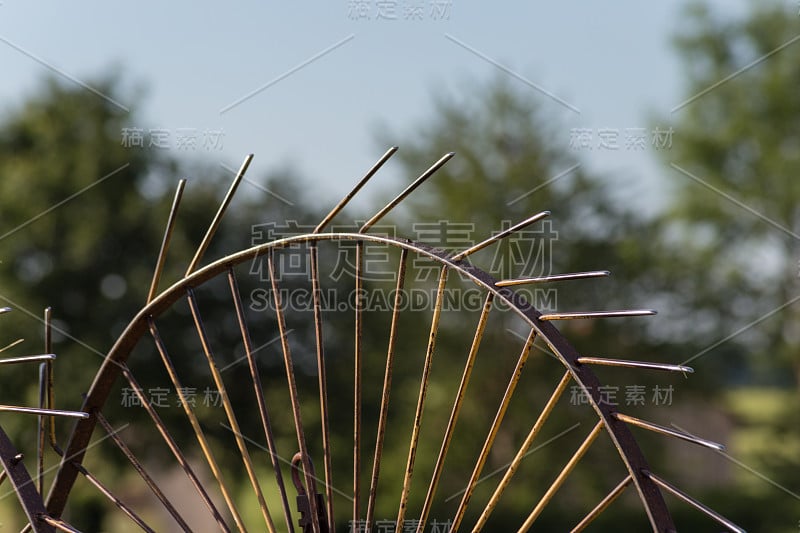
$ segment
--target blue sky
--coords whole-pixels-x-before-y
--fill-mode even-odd
[[[669,35],[679,26],[682,2],[508,2],[496,5],[468,0],[437,2],[430,0],[295,2],[242,2],[231,5],[220,2],[28,2],[4,0],[0,3],[0,100],[4,111],[22,102],[45,74],[54,72],[68,83],[87,83],[112,67],[122,67],[128,87],[147,86],[141,118],[131,120],[131,127],[170,131],[171,149],[186,157],[201,157],[235,167],[252,151],[256,156],[248,176],[255,181],[277,166],[294,166],[315,186],[326,203],[342,194],[385,149],[374,141],[376,128],[410,132],[431,113],[433,93],[458,94],[491,77],[507,77],[524,93],[563,121],[563,143],[568,147],[573,127],[592,130],[595,145],[600,128],[619,131],[619,149],[575,149],[585,166],[622,180],[631,197],[656,199],[659,193],[656,176],[668,171],[649,141],[646,150],[625,150],[622,138],[627,128],[652,128],[647,114],[667,115],[685,96],[678,60],[670,46]],[[177,136],[207,131],[224,133],[215,148],[176,150]],[[399,177],[397,168],[390,165],[384,181]],[[727,9],[741,2],[716,2]]]

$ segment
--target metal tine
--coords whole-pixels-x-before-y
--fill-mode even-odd
[[[356,246],[355,296],[354,367],[354,420],[353,463],[353,521],[357,524],[360,517],[360,503],[361,483],[360,479],[361,465],[361,413],[362,379],[363,301],[363,279],[361,274],[363,249],[364,245],[363,241],[357,241]]]
[[[402,292],[404,285],[407,262],[408,250],[403,247],[399,263],[394,304],[392,310],[392,316],[391,320],[386,362],[376,440],[366,518],[366,526],[368,531],[373,527],[373,523],[380,467],[386,428],[392,377],[394,355],[397,336],[397,323],[401,304]]]
[[[47,386],[47,406],[52,409],[55,408],[55,397],[54,374],[53,361],[45,361],[45,366]],[[45,352],[52,353],[52,307],[47,307],[44,311],[44,344]],[[51,416],[49,419],[49,438],[51,447],[59,456],[63,456],[63,451],[57,442],[55,423],[55,417]]]
[[[1,472],[0,470],[0,485],[2,485],[2,484],[8,476],[8,474],[6,470],[4,468]]]
[[[55,354],[38,354],[40,355],[23,356],[19,357],[15,357],[0,359],[0,365],[9,364],[16,364],[32,362],[37,362],[42,363],[48,360],[52,360],[56,358]]]
[[[136,514],[127,504],[109,490],[97,477],[92,474],[79,462],[73,461],[72,464],[83,476],[124,513],[143,530],[149,533],[155,533],[155,530],[146,524],[143,519]]]
[[[70,418],[84,419],[89,418],[89,414],[85,412],[35,408],[18,406],[0,405],[0,412],[12,412],[30,414],[52,416],[60,416]]]
[[[53,353],[49,353],[39,356],[31,356],[21,359],[25,360],[38,359],[42,361],[39,367],[39,407],[43,409],[48,407],[53,408],[53,404],[48,404],[48,395],[49,373],[52,367],[51,362],[55,357]],[[40,495],[44,496],[44,457],[47,423],[48,420],[55,420],[51,417],[46,418],[41,415],[38,418],[37,467],[37,486]],[[47,307],[44,312],[44,320],[45,352],[51,352],[50,323],[51,308]]]
[[[364,233],[407,197],[420,185],[430,177],[456,154],[453,152],[449,152],[443,156],[427,170],[422,174],[402,192],[371,218],[359,229],[358,233]]]
[[[591,271],[574,273],[558,274],[538,277],[509,279],[496,282],[495,286],[502,287],[514,286],[535,283],[543,283],[574,280],[601,277],[606,277],[610,275],[610,271],[605,270],[601,271]]]
[[[457,421],[470,379],[476,357],[487,323],[489,314],[493,307],[494,293],[489,292],[487,296],[478,322],[459,386],[437,459],[432,477],[417,527],[417,533],[422,533],[432,506],[433,500],[443,468],[445,459],[454,431],[455,425]]]
[[[449,271],[445,265],[441,270],[437,289],[435,305],[433,312],[421,379],[410,444],[409,451],[396,523],[398,530],[402,530],[405,513],[407,508],[412,476],[414,468],[424,406],[427,394],[429,378],[443,304],[443,298]]]
[[[454,261],[460,260],[488,246],[493,243],[503,239],[516,232],[532,224],[549,216],[552,212],[548,211],[543,211],[526,219],[507,229],[475,245],[452,256],[450,259]]]
[[[328,522],[327,527],[330,532],[335,531],[333,502],[332,473],[332,464],[330,444],[330,435],[328,409],[327,380],[323,338],[321,308],[321,293],[319,277],[318,252],[317,244],[313,242],[308,246],[312,284],[312,295],[314,315],[319,394],[320,400],[320,411],[322,426],[322,441],[326,495],[326,515]]]
[[[181,179],[178,184],[169,214],[155,268],[147,298],[147,303],[151,302],[155,296],[163,269],[167,253],[177,217],[177,213],[185,186],[187,181],[186,179]]]
[[[219,208],[212,221],[184,276],[189,276],[195,269],[201,260],[211,241],[220,223],[223,216],[246,172],[253,158],[253,154],[248,154],[245,159],[235,177]]]
[[[56,528],[57,530],[69,533],[83,533],[77,529],[60,519],[54,518],[44,514],[37,516],[38,520]]]
[[[260,375],[255,361],[252,343],[244,315],[244,311],[235,275],[232,266],[228,271],[228,277],[238,321],[256,397],[261,421],[267,443],[267,448],[281,495],[284,517],[287,524],[287,528],[290,533],[294,533],[294,526],[292,520],[292,513],[289,506],[285,484],[280,466],[276,447],[262,386]]]
[[[247,446],[241,434],[236,416],[220,372],[216,364],[210,344],[199,310],[196,298],[192,289],[187,289],[187,298],[200,342],[216,387],[220,395],[227,418],[232,428],[242,461],[252,486],[262,514],[268,529],[271,533],[275,533],[275,527],[254,468]]]
[[[133,453],[101,413],[97,411],[96,415],[98,423],[102,426],[116,446],[119,448],[142,478],[145,483],[165,508],[172,518],[176,520],[183,531],[191,533],[191,529],[164,494]]]
[[[624,310],[610,311],[588,312],[581,311],[579,312],[569,312],[542,314],[538,319],[544,321],[559,320],[582,319],[605,318],[625,317],[646,316],[651,316],[658,313],[654,310],[643,310]]]
[[[593,357],[579,357],[576,361],[580,364],[590,364],[606,366],[637,368],[670,371],[685,373],[694,373],[693,368],[683,365],[649,362],[632,361],[628,360],[613,359]]]
[[[529,529],[558,490],[600,433],[604,424],[603,420],[599,420],[593,429],[548,489],[537,505],[520,528],[519,532],[525,532]]]
[[[12,311],[12,308],[10,307],[0,307],[0,314],[4,314]]]
[[[230,533],[230,529],[225,522],[216,506],[209,496],[203,484],[194,471],[190,464],[161,419],[149,401],[144,395],[141,388],[128,367],[123,364],[122,369],[123,375],[128,382],[132,390],[137,397],[141,406],[146,410],[160,434],[179,464],[182,468],[213,516],[217,524],[223,532]]]
[[[729,520],[682,491],[673,485],[649,471],[645,470],[642,473],[658,485],[678,498],[691,505],[708,516],[712,518],[732,531],[736,533],[745,533],[745,530],[733,523]]]
[[[694,436],[685,432],[680,431],[649,422],[627,415],[616,412],[612,415],[620,421],[666,435],[674,437],[706,447],[719,451],[725,450],[725,446],[721,444]]]
[[[589,512],[579,524],[572,529],[571,533],[578,533],[583,530],[592,522],[612,503],[618,498],[631,483],[634,479],[629,475],[621,482],[594,508]]]
[[[177,375],[176,370],[167,352],[162,338],[151,315],[147,320],[150,333],[154,340],[159,354],[179,397],[180,402],[189,421],[202,452],[220,488],[220,491],[233,518],[240,531],[246,531],[241,517],[235,505],[234,500],[223,480],[222,473],[214,457],[207,439],[197,418],[185,396],[185,391]]]
[[[452,530],[457,532],[478,479],[487,459],[492,446],[511,399],[533,346],[536,338],[536,330],[532,329],[523,347],[514,370],[512,374],[501,402],[468,483],[454,517]]]
[[[295,428],[299,450],[301,455],[308,498],[313,533],[321,533],[316,497],[314,496],[316,492],[313,469],[308,451],[301,417],[300,406],[291,353],[286,334],[286,327],[281,298],[275,274],[274,259],[274,250],[270,249],[267,255],[268,269],[274,298],[275,308],[284,360]]]
[[[330,222],[349,202],[372,177],[398,150],[398,146],[393,146],[377,161],[350,192],[328,213],[312,232],[314,234],[321,232]]]
[[[515,456],[495,490],[473,529],[473,533],[476,533],[484,527],[490,515],[497,505],[503,493],[521,464],[534,440],[540,432],[542,427],[551,414],[562,394],[571,380],[571,372],[567,370],[549,399],[546,403],[542,411],[532,427],[528,435]]]
[[[46,419],[43,415],[39,415],[37,422],[37,431],[38,435],[37,444],[37,487],[40,495],[44,495],[44,455],[46,431]],[[39,408],[43,409],[46,408],[46,366],[44,362],[39,365]]]
[[[2,352],[11,348],[23,342],[25,342],[24,341],[23,337],[12,342],[4,347],[0,348],[0,352]]]

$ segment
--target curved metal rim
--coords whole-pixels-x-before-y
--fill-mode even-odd
[[[139,311],[113,345],[96,375],[81,409],[91,417],[77,422],[68,442],[65,455],[70,461],[61,463],[47,499],[47,510],[53,516],[60,516],[65,507],[67,499],[78,473],[74,462],[81,463],[96,423],[95,413],[100,411],[108,398],[112,386],[136,344],[146,331],[148,318],[159,316],[185,295],[186,290],[198,286],[247,260],[254,260],[271,250],[294,244],[327,241],[365,241],[397,246],[431,258],[467,276],[479,285],[504,301],[540,335],[588,396],[591,405],[604,425],[633,480],[654,531],[662,532],[673,531],[675,527],[659,487],[645,474],[649,468],[642,452],[626,424],[616,419],[612,407],[601,402],[599,390],[600,381],[588,366],[576,362],[580,355],[553,324],[539,319],[542,314],[519,294],[508,288],[496,286],[497,280],[487,273],[463,261],[454,261],[443,251],[407,239],[361,233],[335,233],[331,232],[299,235],[273,241],[225,256],[173,284]]]

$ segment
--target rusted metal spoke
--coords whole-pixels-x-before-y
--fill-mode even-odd
[[[695,371],[690,367],[683,365],[634,361],[626,360],[591,357],[579,357],[576,361],[580,364],[590,364],[604,366],[611,366],[633,368],[647,369],[669,371],[685,373],[692,373]]]
[[[437,459],[432,477],[424,503],[417,528],[417,533],[422,533],[432,506],[433,500],[443,468],[445,459],[470,379],[475,360],[485,329],[489,314],[492,309],[494,298],[493,293],[488,293],[475,330],[475,334],[467,357],[459,386]]]
[[[353,521],[357,524],[360,517],[360,506],[361,484],[360,476],[361,470],[361,417],[362,376],[363,310],[364,301],[362,270],[362,261],[364,242],[359,240],[356,244],[355,273],[355,301],[354,318],[355,322],[354,343],[354,411],[353,456]]]
[[[488,434],[478,458],[453,520],[453,531],[457,530],[462,520],[478,479],[487,459],[508,406],[536,338],[536,331],[532,329],[519,356],[518,360]]]
[[[332,472],[328,407],[327,379],[322,326],[321,303],[321,293],[319,276],[318,251],[316,243],[311,242],[309,246],[309,255],[312,285],[312,292],[315,332],[318,379],[322,432],[323,465],[325,478],[327,527],[329,532],[335,532],[332,484]],[[364,181],[369,178],[365,176]]]
[[[372,177],[386,162],[399,149],[395,146],[389,149],[370,169],[350,192],[326,215],[313,231],[314,234],[321,232],[330,222],[349,202]]]
[[[191,532],[188,525],[162,491],[137,458],[101,413],[96,413],[97,421],[104,429],[114,443],[126,457],[148,487],[162,504],[166,510],[185,532]]]
[[[44,363],[44,362],[53,360],[57,357],[53,354],[46,353],[44,354],[25,356],[6,358],[0,359],[0,365],[20,364],[29,363]]]
[[[659,486],[675,496],[713,519],[736,533],[745,533],[745,530],[738,526],[692,497],[682,491],[673,485],[649,471],[645,471],[644,474]]]
[[[646,316],[656,315],[656,311],[651,310],[619,310],[615,311],[589,311],[567,312],[542,314],[538,319],[544,321],[582,319],[607,318]]]
[[[88,413],[73,411],[69,411],[50,409],[44,409],[18,406],[0,405],[0,412],[12,412],[28,414],[54,416],[58,416],[72,418],[85,419],[89,417]]]
[[[519,531],[524,532],[529,529],[561,486],[600,433],[603,427],[604,422],[600,419],[593,429],[549,488],[531,513],[521,527]]]
[[[47,406],[51,409],[55,409],[55,399],[54,372],[52,360],[45,362],[45,366],[47,387]],[[44,312],[44,346],[45,352],[52,353],[52,307],[47,307]],[[63,452],[57,442],[54,416],[49,416],[49,435],[50,445],[58,455],[63,456]]]
[[[185,276],[189,276],[196,268],[199,264],[213,237],[221,221],[223,216],[246,172],[253,158],[253,154],[249,154],[245,159],[242,165],[236,175],[229,189],[219,207],[195,255],[186,271]]]
[[[407,262],[408,250],[404,249],[401,254],[397,275],[397,281],[390,328],[380,410],[376,440],[367,510],[366,526],[368,530],[373,526],[377,489],[386,428],[393,369],[393,365],[397,335],[397,326],[402,298],[402,291],[404,287]]]
[[[448,267],[442,267],[438,284],[435,303],[424,362],[416,410],[413,425],[410,445],[397,519],[396,521],[398,530],[402,528],[410,491],[423,413],[429,382],[430,369],[435,348],[443,302],[443,298],[449,271]]]
[[[147,303],[151,302],[156,294],[164,266],[165,260],[177,217],[177,213],[186,183],[187,179],[181,179],[178,184],[172,206],[169,213],[168,219],[157,260],[156,265],[147,298]]]
[[[264,432],[271,463],[274,471],[281,496],[283,511],[288,531],[293,533],[294,527],[292,519],[292,513],[289,506],[287,493],[280,465],[269,415],[265,400],[260,375],[255,358],[251,339],[245,318],[244,311],[238,286],[234,271],[231,267],[228,271],[228,277],[233,299],[238,323],[244,346],[262,425]]]
[[[180,449],[166,426],[160,418],[141,388],[128,367],[124,366],[122,369],[122,373],[136,396],[140,405],[145,409],[165,442],[194,487],[220,527],[225,533],[230,533],[230,530],[219,511],[211,499],[201,481],[190,465],[184,454]]]
[[[577,526],[573,529],[571,533],[578,533],[583,530],[592,522],[612,503],[617,499],[632,482],[634,480],[629,474],[625,479],[616,486],[596,507],[591,510]]]
[[[569,383],[571,379],[571,372],[567,370],[546,404],[530,431],[494,492],[473,529],[473,533],[480,532],[485,525],[490,515],[497,505],[503,493],[521,464],[534,440],[540,432],[542,427],[552,412],[556,404]]]
[[[73,466],[93,485],[107,498],[133,521],[138,526],[144,531],[151,533],[155,533],[155,531],[145,523],[143,519],[134,512],[128,505],[115,495],[95,476],[91,473],[81,463],[73,462]]]
[[[609,271],[605,270],[603,271],[591,271],[574,273],[558,274],[537,277],[521,278],[503,280],[496,282],[496,286],[500,287],[504,287],[521,285],[539,283],[544,283],[574,280],[601,277],[606,277],[610,275]]]
[[[620,421],[646,429],[665,435],[674,437],[719,451],[725,450],[725,446],[721,444],[694,436],[687,433],[669,428],[620,413],[616,412],[613,416]]]
[[[310,495],[315,494],[315,485],[312,466],[306,443],[300,410],[300,406],[291,353],[286,334],[286,328],[283,307],[275,273],[274,262],[274,251],[270,250],[267,256],[268,267],[280,336],[292,410],[298,445],[302,458],[306,489]],[[315,497],[309,497],[309,505],[314,533],[320,533],[319,515]]]
[[[269,511],[246,444],[241,435],[237,419],[219,370],[216,364],[205,327],[200,314],[196,298],[192,289],[187,290],[187,296],[192,316],[209,368],[223,404],[227,419],[234,431],[235,439],[242,461],[255,494],[263,517],[270,533],[275,533],[275,527]]]
[[[158,330],[153,319],[149,317],[148,326],[164,365],[175,388],[182,406],[206,461],[220,488],[221,493],[236,524],[240,531],[245,531],[246,529],[229,490],[224,481],[221,470],[215,459],[205,434],[191,406],[191,402],[186,397],[185,390],[181,383]]]
[[[359,234],[367,231],[407,197],[418,187],[435,173],[440,168],[456,154],[450,151],[441,158],[422,174],[403,191],[366,222],[362,226],[359,230]]]
[[[56,528],[57,530],[62,531],[69,533],[81,533],[81,531],[77,529],[60,519],[53,518],[43,513],[37,516],[37,521],[42,522],[48,525]]]
[[[532,216],[513,226],[504,230],[493,236],[475,245],[452,256],[452,261],[458,261],[490,245],[495,242],[499,241],[528,226],[536,222],[545,218],[551,214],[549,211],[545,211]]]

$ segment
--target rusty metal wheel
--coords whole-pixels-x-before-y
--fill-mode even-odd
[[[573,508],[574,522],[556,526],[579,531],[588,526],[625,491],[640,502],[645,523],[658,533],[676,530],[662,493],[676,495],[732,531],[742,530],[652,472],[631,431],[631,425],[718,449],[720,445],[619,412],[601,397],[601,383],[591,368],[596,365],[684,373],[692,370],[680,365],[580,356],[554,325],[559,320],[586,320],[652,315],[651,310],[541,312],[526,297],[525,286],[605,276],[606,271],[555,274],[499,281],[470,262],[482,251],[549,217],[546,210],[463,250],[443,250],[395,236],[372,232],[383,218],[454,155],[446,154],[355,231],[329,231],[332,220],[397,149],[392,148],[373,166],[350,193],[311,230],[265,242],[200,267],[205,252],[252,158],[246,158],[184,277],[160,293],[157,289],[185,182],[180,183],[169,217],[147,305],[135,316],[108,353],[81,408],[88,416],[76,423],[42,511],[40,493],[18,492],[35,531],[69,530],[67,510],[76,480],[87,478],[119,512],[120,520],[145,530],[394,531],[494,531],[510,527],[525,532],[546,514],[572,476],[592,476],[604,490],[595,507]],[[587,398],[581,410],[582,438],[558,448],[570,453],[535,465],[547,473],[533,473],[525,460],[559,420],[575,416],[562,397],[570,385]],[[103,445],[116,448],[138,480],[136,491],[130,477],[100,481],[91,472],[92,458]],[[160,408],[137,378],[137,370],[158,365],[177,401],[171,410]],[[203,321],[204,294],[226,292],[230,319],[226,326]],[[123,389],[142,416],[123,433],[111,405]],[[190,397],[201,369],[210,389],[219,395],[215,412]],[[598,446],[616,450],[617,465],[599,465],[587,460]],[[260,292],[243,299],[242,280],[253,276],[253,265],[258,265]],[[352,397],[352,410],[330,412],[330,395]],[[369,261],[376,253],[382,257],[385,276],[373,279]],[[235,331],[237,339],[228,345],[217,344],[219,327]],[[414,307],[408,297],[416,288],[430,295],[425,305]],[[409,275],[422,264],[436,273],[434,282]],[[516,488],[540,494],[534,501],[513,502]],[[10,475],[12,450],[0,438],[0,453]],[[237,476],[246,477],[252,490],[246,496],[232,483]],[[496,518],[509,500],[524,513]],[[274,359],[263,361],[255,356],[264,347],[276,346]],[[166,463],[183,476],[180,483],[165,478]],[[343,276],[336,263],[346,257],[352,271]],[[293,324],[307,324],[306,335],[293,337]],[[417,378],[396,383],[399,367]],[[292,265],[308,274],[300,279],[287,276]],[[486,476],[486,466],[500,460],[502,467]],[[422,447],[435,462],[416,460]],[[167,457],[156,464],[142,455]],[[547,485],[532,487],[533,480],[548,479]],[[331,306],[336,294],[349,296]],[[466,294],[473,305],[464,310]],[[344,469],[353,475],[336,477]]]

